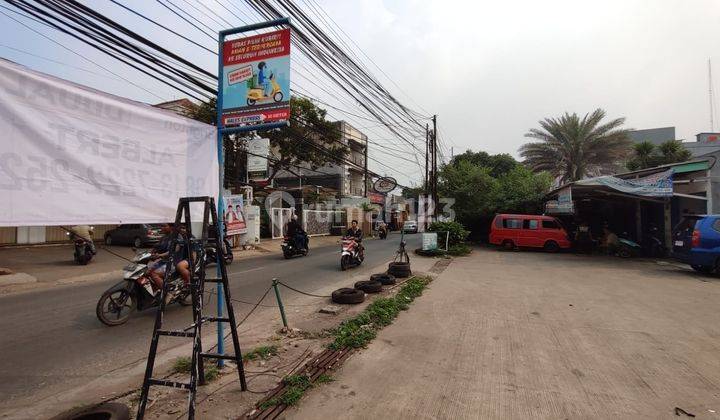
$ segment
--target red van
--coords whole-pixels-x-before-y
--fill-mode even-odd
[[[493,220],[490,231],[489,240],[491,244],[500,245],[508,249],[512,249],[516,247],[527,247],[542,248],[549,252],[556,252],[561,249],[570,248],[571,244],[568,238],[568,234],[557,219],[549,216],[510,214],[498,214]]]

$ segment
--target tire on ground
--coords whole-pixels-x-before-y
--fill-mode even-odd
[[[332,292],[332,301],[336,303],[345,304],[353,304],[362,303],[365,298],[365,293],[361,290],[350,288],[341,288]]]
[[[126,420],[130,420],[130,413],[129,409],[126,405],[119,403],[105,403],[95,406],[75,409],[52,418],[51,420],[66,420],[89,419]]]
[[[354,288],[362,291],[366,293],[377,293],[382,291],[382,283],[378,281],[359,281],[354,284]]]
[[[380,273],[376,274],[372,274],[370,278],[371,281],[378,281],[383,285],[392,285],[396,284],[396,280],[394,276],[390,274],[386,273]]]
[[[406,278],[411,276],[410,264],[407,262],[389,262],[387,273],[395,277],[400,278]]]

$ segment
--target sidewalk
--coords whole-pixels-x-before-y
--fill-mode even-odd
[[[384,329],[367,349],[350,358],[335,378],[335,382],[314,389],[295,409],[285,412],[290,419],[352,418],[441,419],[675,418],[674,407],[679,407],[701,418],[717,418],[720,411],[720,367],[717,354],[720,347],[720,327],[717,303],[720,297],[719,282],[668,265],[628,260],[590,258],[571,255],[477,249],[468,257],[456,258],[421,297],[391,325]]]
[[[8,268],[14,273],[10,275],[0,275],[0,293],[7,293],[43,287],[91,281],[100,281],[114,278],[121,279],[122,269],[135,254],[129,246],[111,246],[106,249],[105,245],[98,244],[98,253],[88,265],[82,266],[73,261],[73,244],[56,244],[58,245],[0,247],[0,268]],[[267,255],[281,253],[281,239],[265,239],[253,249],[244,250],[239,248],[232,249],[235,261]],[[336,244],[339,236],[319,236],[310,238],[310,249]]]

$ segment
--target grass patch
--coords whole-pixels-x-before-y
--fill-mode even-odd
[[[454,256],[462,256],[470,254],[472,250],[472,248],[468,245],[464,243],[454,245],[450,246],[448,250],[448,254]]]
[[[178,374],[190,374],[191,366],[191,362],[192,362],[190,357],[180,357],[174,360],[172,369],[173,373]],[[204,373],[205,381],[209,382],[213,381],[218,378],[219,374],[219,370],[215,364],[211,364],[205,363],[204,368]]]
[[[376,337],[378,331],[391,323],[400,311],[408,309],[409,305],[416,297],[420,296],[431,279],[426,277],[413,277],[404,283],[400,290],[394,297],[386,298],[379,298],[366,307],[364,311],[353,318],[346,320],[329,333],[335,339],[328,347],[335,350],[347,347],[357,348],[363,347]],[[257,406],[262,410],[279,405],[293,406],[300,400],[307,390],[315,386],[306,375],[290,375],[282,380],[288,387],[282,395],[270,399]],[[315,384],[320,384],[332,382],[333,378],[326,374],[322,374],[316,379]]]
[[[244,354],[243,355],[243,361],[251,361],[259,359],[263,360],[267,360],[274,356],[278,354],[278,345],[271,345],[269,346],[264,346],[258,347]]]
[[[421,277],[411,277],[401,288],[396,296],[388,298],[379,298],[366,307],[364,311],[356,316],[341,323],[338,327],[330,332],[334,339],[329,345],[330,348],[336,350],[347,347],[354,348],[365,347],[370,341],[376,337],[378,331],[391,323],[400,311],[408,309],[410,303],[417,297],[421,295],[423,290],[431,280],[429,278]]]
[[[283,381],[288,387],[282,395],[270,399],[262,403],[259,407],[262,410],[274,406],[283,404],[284,405],[295,405],[302,397],[307,390],[312,387],[312,384],[307,376],[303,375],[290,375],[283,379]]]

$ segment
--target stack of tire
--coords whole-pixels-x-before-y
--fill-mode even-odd
[[[377,274],[373,274],[368,281],[359,281],[354,284],[354,288],[343,288],[335,290],[332,294],[332,298],[333,302],[343,304],[353,304],[362,303],[365,298],[365,294],[377,293],[382,291],[382,285],[391,285],[396,284],[396,280],[394,276],[388,273],[381,273]]]
[[[389,264],[387,273],[397,278],[409,278],[412,274],[409,262],[391,262]]]

